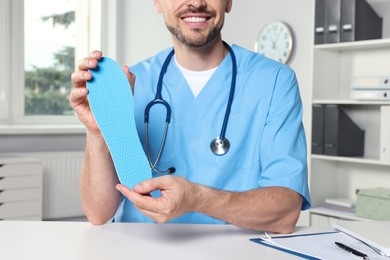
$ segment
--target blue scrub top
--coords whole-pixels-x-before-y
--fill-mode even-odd
[[[172,116],[163,153],[157,168],[163,171],[171,167],[176,167],[175,175],[184,177],[190,181],[219,189],[230,191],[242,191],[271,186],[280,186],[290,188],[303,196],[302,210],[308,209],[310,205],[307,177],[307,157],[305,135],[302,123],[302,106],[297,82],[294,72],[289,67],[237,46],[232,45],[237,61],[237,84],[226,133],[226,137],[230,140],[231,147],[227,155],[217,156],[210,151],[210,141],[220,135],[231,84],[232,64],[230,55],[226,56],[222,62],[199,95],[195,98],[187,83],[173,59],[170,63],[164,78],[162,96],[171,106]],[[136,76],[134,99],[136,125],[141,142],[145,146],[144,110],[147,104],[155,97],[158,78],[162,65],[171,49],[168,49],[130,68]],[[161,143],[165,122],[166,109],[158,104],[152,108],[150,114],[149,132],[151,156],[155,158]],[[115,221],[138,222],[154,222],[134,208],[131,202],[124,199],[115,217]],[[191,212],[171,221],[177,223],[225,223],[200,213]],[[162,176],[153,172],[153,177]]]

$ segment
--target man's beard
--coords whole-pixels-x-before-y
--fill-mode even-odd
[[[177,27],[173,27],[167,24],[166,25],[168,29],[180,42],[186,46],[194,48],[199,48],[204,46],[211,42],[214,39],[220,34],[222,28],[214,27],[210,30],[206,36],[200,35],[202,34],[198,34],[197,35],[196,30],[193,35],[188,37],[184,35],[181,29]]]

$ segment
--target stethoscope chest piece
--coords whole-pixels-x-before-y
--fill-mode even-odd
[[[217,137],[211,141],[210,146],[211,151],[216,155],[220,156],[225,154],[229,151],[230,147],[230,143],[228,139],[226,138],[222,139],[219,137]]]

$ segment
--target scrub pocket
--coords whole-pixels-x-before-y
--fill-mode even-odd
[[[230,142],[230,149],[227,154],[217,157],[217,163],[220,168],[229,171],[233,171],[239,169],[250,169],[259,165],[259,152],[260,150],[259,145],[261,133],[263,128],[262,123],[261,114],[256,111],[253,111],[249,113],[242,113],[230,114],[226,132],[226,137]],[[223,115],[218,118],[218,124],[217,129],[221,129],[224,115]]]

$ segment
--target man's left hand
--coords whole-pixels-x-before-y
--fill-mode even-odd
[[[195,204],[198,200],[200,193],[196,191],[198,185],[192,183],[181,177],[168,175],[160,177],[153,178],[136,185],[133,190],[123,185],[119,184],[116,186],[118,190],[132,202],[136,208],[144,214],[158,223],[164,223],[189,212],[195,211]],[[158,198],[154,198],[150,196],[150,192],[160,190],[162,196]]]

